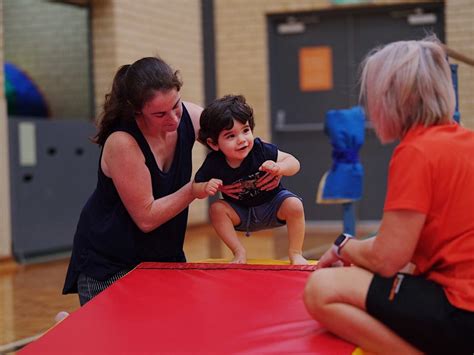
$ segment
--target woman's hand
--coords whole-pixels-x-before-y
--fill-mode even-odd
[[[271,160],[267,160],[260,166],[259,171],[265,172],[266,174],[257,180],[256,187],[263,191],[267,191],[275,189],[279,184],[282,176],[281,173],[281,168],[279,164]]]
[[[334,266],[332,265],[341,259],[337,256],[333,248],[332,247],[326,251],[320,258],[316,266],[316,270],[317,269]]]
[[[235,199],[239,199],[239,195],[238,194],[243,191],[243,188],[241,183],[239,182],[228,185],[223,185],[220,187],[220,191],[230,197]]]
[[[350,263],[343,261],[336,253],[333,247],[332,247],[326,251],[321,257],[317,263],[316,268],[317,269],[319,269],[327,267],[333,267],[348,266],[351,264]]]

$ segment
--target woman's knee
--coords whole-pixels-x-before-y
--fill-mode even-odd
[[[327,270],[323,269],[312,273],[307,282],[305,287],[304,294],[304,302],[310,314],[314,315],[317,313],[319,313],[323,306],[330,302],[331,298],[331,293],[334,288],[331,286],[334,286],[331,280],[331,273]]]
[[[327,268],[318,270],[311,275],[308,281],[305,289],[304,300],[306,305],[311,313],[316,310],[320,311],[326,305],[332,303],[343,303],[352,305],[361,309],[365,309],[365,301],[370,284],[373,277],[373,274],[361,268],[353,266],[349,267]]]
[[[285,199],[279,209],[278,216],[280,219],[284,220],[300,218],[304,218],[304,209],[303,204],[301,200],[295,197],[290,197]]]

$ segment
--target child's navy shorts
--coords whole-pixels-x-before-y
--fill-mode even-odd
[[[232,202],[226,201],[236,212],[240,219],[241,223],[234,228],[238,231],[244,231],[248,237],[251,232],[283,226],[287,223],[286,222],[277,218],[277,213],[284,200],[290,197],[295,197],[301,200],[301,198],[289,191],[285,189],[277,193],[274,198],[270,201],[254,207],[244,207]]]

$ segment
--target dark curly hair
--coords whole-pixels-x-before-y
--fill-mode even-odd
[[[157,91],[167,91],[175,88],[179,91],[182,85],[178,71],[173,71],[170,66],[159,57],[145,57],[131,64],[121,66],[114,77],[111,92],[106,95],[102,113],[97,123],[98,129],[97,134],[93,137],[93,141],[103,147],[106,140],[118,124],[135,119],[135,113],[141,111],[146,102],[152,98]]]
[[[248,123],[252,131],[253,131],[255,124],[253,114],[253,109],[247,104],[244,96],[240,95],[227,95],[214,101],[205,108],[201,114],[200,119],[200,128],[198,140],[211,148],[207,143],[207,139],[210,138],[213,143],[217,144],[219,135],[222,131],[231,129],[234,125],[234,119],[243,124]]]

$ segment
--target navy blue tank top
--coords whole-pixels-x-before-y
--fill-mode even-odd
[[[188,207],[170,220],[149,233],[142,232],[136,225],[127,211],[120,198],[112,180],[103,173],[99,158],[98,182],[95,190],[85,205],[81,213],[74,238],[73,249],[63,291],[64,294],[77,292],[77,278],[81,272],[97,280],[106,280],[118,272],[131,269],[141,262],[146,261],[181,262],[186,261],[183,249],[188,213]],[[155,199],[174,193],[190,181],[192,170],[192,148],[195,141],[195,134],[192,122],[189,114],[183,104],[183,114],[178,129],[178,138],[172,164],[168,172],[164,172],[159,169],[150,147],[134,120],[114,130],[128,132],[137,142],[145,158],[146,165],[150,172],[152,183],[153,195]]]

